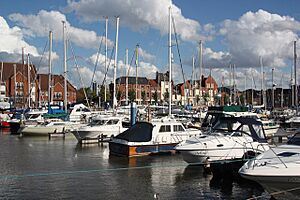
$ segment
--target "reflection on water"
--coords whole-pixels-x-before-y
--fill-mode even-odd
[[[62,138],[50,139],[41,137],[37,138],[22,137],[0,134],[0,144],[1,148],[0,155],[0,199],[153,199],[155,194],[159,194],[159,199],[246,199],[255,195],[261,195],[263,191],[260,186],[251,182],[235,180],[232,181],[216,179],[211,175],[205,174],[201,166],[187,166],[180,155],[171,155],[136,157],[132,158],[109,156],[108,144],[78,145],[76,139],[71,136],[67,136],[64,141]],[[22,175],[14,178],[8,177],[5,175]]]

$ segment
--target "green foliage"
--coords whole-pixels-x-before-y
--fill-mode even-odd
[[[143,103],[144,105],[146,101],[146,95],[145,91],[143,91],[141,92],[141,96]]]
[[[131,102],[134,102],[136,94],[134,90],[130,89],[132,90],[128,91],[128,97]]]
[[[164,94],[164,99],[165,101],[169,101],[169,92],[167,90]]]
[[[156,89],[152,96],[156,104],[158,101],[158,94]]]

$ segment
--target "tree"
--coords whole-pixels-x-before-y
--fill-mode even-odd
[[[220,106],[221,102],[220,104],[221,97],[218,95],[214,95],[214,102],[217,106],[218,103]]]
[[[117,91],[117,97],[116,97],[119,102],[121,99],[121,91]]]
[[[131,102],[133,102],[135,99],[135,95],[136,97],[135,91],[131,89],[128,93],[128,97]]]
[[[104,101],[105,97],[105,88],[103,85],[100,90],[100,96],[102,101]],[[111,95],[109,91],[110,90],[106,90],[106,100],[109,101],[111,100]]]
[[[156,105],[158,101],[158,94],[156,89],[152,96],[155,102]]]
[[[207,93],[205,93],[203,97],[206,103],[207,102],[209,101],[209,94]]]
[[[169,92],[167,90],[164,94],[164,99],[165,101],[169,101]]]
[[[144,105],[146,101],[146,95],[145,91],[142,91],[141,94],[142,99],[143,103]]]

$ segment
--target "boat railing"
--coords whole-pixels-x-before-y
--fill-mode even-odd
[[[271,157],[271,158],[270,157],[266,158],[263,159],[267,159],[265,160],[270,159],[271,159],[276,158],[286,167],[284,168],[288,168],[286,164],[276,153],[273,149],[272,147],[269,147],[272,152],[274,153],[275,157]],[[256,164],[256,160],[263,160],[261,159],[257,159],[256,157],[250,160],[254,161],[253,162],[252,167],[253,170],[255,168]],[[263,144],[259,144],[258,146],[260,145],[264,148]],[[267,163],[266,161],[264,165]]]
[[[278,160],[286,167],[284,168],[288,168],[284,161],[279,157],[273,149],[271,146],[270,149],[274,154],[276,157],[277,159],[278,157]]]

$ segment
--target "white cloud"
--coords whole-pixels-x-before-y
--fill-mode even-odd
[[[277,67],[286,66],[286,60],[292,57],[293,53],[292,48],[292,42],[298,39],[297,31],[300,31],[300,23],[293,18],[288,16],[281,16],[277,14],[272,14],[263,10],[259,10],[256,12],[248,12],[241,16],[237,21],[231,20],[225,20],[222,24],[219,33],[225,37],[225,43],[232,57],[232,63],[236,63],[239,67],[244,67],[259,66],[259,57],[262,56],[266,66]]]
[[[82,29],[72,26],[67,20],[65,15],[58,11],[52,11],[40,10],[37,15],[24,15],[16,13],[9,15],[10,20],[14,21],[18,26],[22,27],[22,32],[28,36],[35,37],[35,36],[42,37],[46,37],[49,35],[49,31],[52,30],[53,32],[53,40],[62,40],[62,21],[66,21],[67,32],[70,40],[78,46],[86,48],[97,48],[102,38],[104,44],[104,37],[98,36],[96,32]],[[113,47],[113,42],[108,39],[108,45]]]
[[[72,79],[73,83],[80,88],[83,85],[81,84],[79,74],[80,73],[82,77],[85,87],[90,86],[92,78],[94,71],[94,65],[97,58],[97,54],[94,54],[88,58],[86,62],[90,64],[90,65],[83,64],[79,64],[78,69],[70,64],[70,75],[69,75]],[[156,66],[152,64],[147,62],[141,61],[138,68],[138,76],[143,77],[151,78],[155,78],[155,73],[159,70]],[[97,82],[98,84],[102,84],[103,80],[105,76],[105,55],[99,53],[98,63],[93,80]],[[106,83],[108,84],[112,82],[113,78],[114,60],[107,59],[107,64],[109,66],[106,79]],[[117,78],[121,76],[125,76],[125,72],[127,75],[129,66],[125,68],[125,63],[119,59],[117,69]],[[135,66],[131,66],[129,72],[128,76],[135,76]]]
[[[135,30],[143,30],[149,28],[153,28],[159,30],[163,34],[168,33],[168,7],[172,4],[172,14],[174,17],[178,33],[183,40],[187,41],[197,41],[201,38],[203,39],[206,37],[200,34],[201,28],[200,24],[195,20],[184,17],[182,13],[180,8],[173,4],[171,0],[141,0],[137,1],[133,0],[129,0],[125,1],[121,0],[116,0],[112,1],[108,0],[87,0],[73,1],[69,0],[66,10],[70,12],[73,11],[84,21],[89,22],[99,21],[97,20],[103,19],[103,16],[107,16],[113,18],[116,16],[120,16],[120,24],[127,26]],[[206,29],[212,30],[212,27],[206,27]]]
[[[39,72],[45,72],[48,65],[48,52],[45,52],[45,53],[42,59],[41,58],[42,54],[41,56],[37,49],[37,48],[29,44],[25,41],[25,37],[23,33],[19,27],[15,26],[11,28],[9,26],[4,18],[0,16],[0,60],[4,62],[22,62],[22,47],[24,47],[25,58],[24,58],[26,63],[27,61],[27,55],[29,52],[30,56],[30,62],[36,65],[36,67],[40,69]],[[52,52],[52,56],[53,62],[58,61],[59,57],[56,52]]]
[[[138,48],[139,56],[146,62],[153,62],[155,60],[155,56],[149,53],[145,50],[140,47]]]
[[[4,18],[0,16],[0,52],[6,52],[9,54],[21,54],[22,52],[22,47],[24,47],[26,52],[28,52],[33,55],[37,56],[39,54],[38,53],[37,49],[33,46],[29,44],[24,40],[24,36],[20,28],[16,26],[11,28],[9,26]]]

